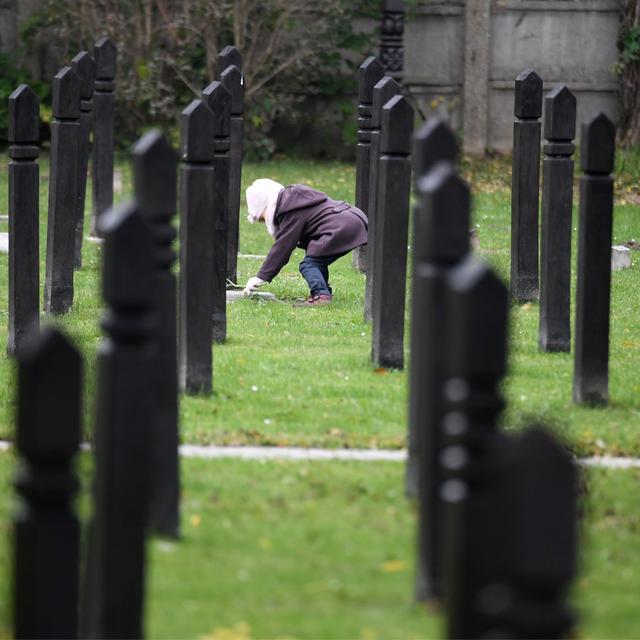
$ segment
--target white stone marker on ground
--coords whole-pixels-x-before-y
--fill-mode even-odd
[[[622,245],[612,245],[611,262],[611,267],[612,271],[627,269],[631,267],[631,252],[629,248]]]

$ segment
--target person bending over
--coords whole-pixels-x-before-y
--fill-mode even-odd
[[[316,306],[330,303],[332,299],[328,268],[336,260],[355,248],[367,243],[367,218],[361,210],[345,202],[331,199],[324,193],[302,184],[294,184],[286,187],[268,178],[263,178],[254,181],[246,190],[248,213],[247,219],[251,223],[259,221],[264,223],[268,232],[274,239],[274,243],[256,276],[249,279],[244,289],[245,294],[251,294],[258,287],[272,280],[288,262],[296,247],[304,248],[306,254],[298,267],[309,287],[310,295],[300,306]]]

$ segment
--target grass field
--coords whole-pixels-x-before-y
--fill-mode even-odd
[[[331,270],[336,302],[329,308],[297,309],[290,304],[307,293],[297,267],[303,251],[297,250],[287,268],[266,288],[280,298],[275,304],[243,299],[228,306],[229,339],[226,344],[213,346],[214,395],[181,398],[181,433],[184,442],[402,448],[405,438],[407,391],[407,372],[375,369],[370,362],[371,334],[362,317],[364,278],[352,268],[350,255],[339,260]],[[531,419],[542,419],[563,436],[578,455],[605,454],[640,455],[640,379],[635,372],[640,362],[640,280],[637,253],[633,269],[612,274],[610,405],[599,409],[576,407],[571,400],[573,354],[542,354],[537,349],[538,305],[514,305],[511,310],[510,369],[503,386],[508,402],[504,418],[505,428],[516,428]],[[506,282],[509,271],[510,222],[509,161],[498,157],[482,163],[466,161],[462,170],[474,188],[473,223],[478,229],[481,246],[478,257],[489,260]],[[100,246],[87,241],[84,250],[84,263],[75,280],[76,294],[73,311],[59,321],[86,355],[85,429],[91,430],[95,378],[94,361],[100,338],[99,321],[102,304],[99,292]],[[284,183],[304,182],[331,193],[335,198],[353,200],[354,170],[350,165],[282,159],[265,165],[248,164],[244,170],[244,184],[266,174]],[[614,234],[617,243],[640,238],[640,215],[635,155],[621,160]],[[12,361],[0,355],[0,437],[11,438],[14,395]],[[266,254],[271,242],[261,225],[248,225],[242,207],[240,251],[244,254]],[[47,159],[42,166],[41,225],[42,275],[46,240],[46,201]],[[239,258],[239,280],[243,282],[258,271],[260,260]],[[119,162],[123,188],[116,199],[123,200],[131,190],[128,162]],[[7,296],[0,296],[0,342],[6,341]],[[7,256],[0,254],[0,279],[7,281]],[[6,201],[6,181],[0,184],[0,201]]]
[[[441,638],[443,623],[440,613],[412,604],[415,517],[402,493],[403,465],[397,463],[293,462],[202,461],[188,460],[183,462],[182,540],[178,543],[158,539],[149,544],[146,617],[148,638],[214,638],[218,640],[246,640],[250,638]],[[636,500],[640,471],[588,470],[580,575],[570,596],[580,621],[576,638],[640,638],[640,618],[637,614],[637,595],[640,590],[640,510]],[[0,453],[0,526],[5,534],[0,539],[0,637],[9,637],[8,523],[10,454]],[[84,473],[84,490],[89,487]]]
[[[254,638],[434,638],[442,633],[441,615],[412,605],[414,513],[403,495],[403,465],[397,463],[185,461],[182,468],[182,541],[155,540],[149,546],[147,636],[154,638],[213,638],[223,640]],[[407,372],[375,369],[370,362],[371,328],[362,319],[364,278],[352,269],[350,256],[340,259],[331,272],[336,301],[329,308],[297,309],[290,304],[307,293],[296,266],[303,254],[298,250],[289,265],[266,289],[278,295],[279,302],[240,301],[229,305],[229,341],[213,347],[215,393],[209,397],[181,397],[181,439],[190,443],[300,445],[403,448],[406,430]],[[540,354],[537,349],[538,305],[511,307],[509,373],[503,385],[508,404],[502,421],[507,429],[518,429],[533,419],[545,421],[578,454],[640,455],[640,327],[640,280],[636,253],[632,270],[612,274],[610,406],[597,409],[575,407],[571,400],[573,358],[570,354]],[[640,508],[637,500],[640,472],[590,469],[587,473],[581,569],[572,597],[580,616],[578,638],[639,638],[640,632],[636,601],[640,588]],[[509,272],[510,215],[508,159],[497,157],[481,163],[465,160],[461,169],[474,188],[473,220],[480,238],[479,258],[488,259],[505,281]],[[82,269],[77,273],[74,310],[58,321],[85,354],[85,432],[91,434],[95,385],[95,353],[100,340],[100,245],[85,243]],[[350,165],[281,159],[265,165],[246,165],[244,183],[267,175],[284,183],[305,182],[340,199],[353,200],[354,170]],[[639,160],[631,155],[619,158],[614,233],[617,243],[640,238]],[[15,467],[12,453],[0,453],[0,624],[0,637],[9,637],[9,548],[10,479]],[[15,390],[13,361],[0,354],[0,438],[12,438]],[[241,253],[265,254],[271,244],[261,225],[249,225],[241,211]],[[41,284],[45,274],[47,158],[42,161],[41,220]],[[116,199],[129,197],[131,180],[127,161],[117,163],[123,186]],[[260,260],[239,259],[240,282],[255,274]],[[7,294],[0,296],[0,342],[7,340]],[[85,515],[90,461],[82,459],[84,497],[81,510]],[[0,161],[0,201],[6,202],[6,170]],[[0,255],[0,279],[7,281],[7,255]]]

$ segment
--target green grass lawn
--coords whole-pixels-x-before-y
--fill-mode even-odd
[[[378,370],[370,365],[371,330],[362,317],[364,278],[352,268],[350,255],[339,260],[331,270],[336,302],[330,307],[300,310],[290,304],[308,293],[296,266],[304,254],[299,249],[281,275],[264,288],[278,295],[279,303],[242,300],[228,305],[229,340],[226,344],[213,346],[214,394],[208,397],[181,397],[181,435],[184,442],[401,448],[405,443],[407,391],[407,372]],[[530,419],[541,419],[550,424],[579,455],[601,454],[640,455],[640,379],[636,373],[640,362],[640,281],[637,252],[632,270],[612,274],[610,405],[606,408],[575,407],[571,398],[573,355],[539,353],[537,346],[538,305],[512,306],[510,337],[510,370],[503,386],[509,404],[503,420],[507,428],[517,428]],[[489,260],[506,281],[509,271],[510,221],[509,160],[500,157],[481,162],[464,161],[463,172],[475,189],[473,219],[481,240],[480,257]],[[73,311],[59,321],[86,354],[86,430],[91,429],[95,374],[95,352],[100,340],[99,320],[102,304],[99,293],[101,256],[99,245],[86,242],[83,267],[75,276],[76,300]],[[243,176],[245,185],[255,178],[268,175],[284,183],[305,182],[340,199],[353,200],[355,172],[351,165],[282,159],[265,164],[246,164]],[[640,201],[637,197],[638,162],[633,155],[619,161],[618,190],[621,196],[615,210],[614,235],[617,242],[640,238]],[[12,437],[14,397],[13,362],[0,354],[0,437]],[[242,205],[240,251],[244,254],[266,254],[271,242],[262,225],[249,225]],[[42,284],[46,235],[47,158],[42,161],[41,217]],[[118,201],[128,197],[132,185],[127,159],[118,162],[123,190],[115,194]],[[239,258],[240,283],[257,272],[261,261],[250,258]],[[6,342],[7,294],[0,296],[0,342]],[[0,201],[6,202],[6,170],[0,173]],[[0,255],[0,278],[7,282],[7,255]]]
[[[220,640],[255,638],[432,638],[441,635],[442,621],[438,613],[412,605],[415,517],[403,494],[403,465],[397,463],[183,461],[182,541],[154,540],[149,547],[147,636],[154,638],[213,638]],[[337,262],[332,271],[335,304],[319,309],[294,309],[290,303],[307,293],[296,266],[303,254],[297,251],[290,264],[267,289],[278,295],[279,303],[242,300],[229,305],[229,341],[213,348],[215,393],[210,397],[181,397],[181,430],[183,442],[402,448],[406,432],[407,372],[376,370],[370,364],[371,329],[362,321],[363,277],[352,269],[349,255]],[[579,454],[640,454],[640,377],[639,281],[637,263],[630,271],[613,273],[610,406],[603,409],[576,408],[571,401],[572,355],[537,352],[537,305],[512,307],[510,371],[503,387],[509,404],[503,420],[507,428],[519,428],[531,418],[544,419]],[[580,616],[578,638],[638,638],[640,634],[636,600],[640,587],[640,510],[637,499],[640,471],[588,470],[580,573],[572,597]],[[479,227],[480,257],[488,259],[505,279],[509,271],[509,160],[494,158],[483,163],[464,161],[463,173],[474,185],[474,224]],[[59,320],[86,355],[85,430],[91,430],[95,384],[95,352],[100,340],[100,245],[85,243],[83,269],[77,273],[74,311]],[[306,182],[338,198],[353,200],[354,168],[345,164],[279,160],[264,165],[248,164],[244,170],[244,183],[265,175],[285,183]],[[0,637],[10,636],[9,569],[12,453],[0,453]],[[637,193],[638,164],[633,157],[622,163],[614,233],[617,242],[640,238],[640,209]],[[15,389],[13,362],[0,354],[0,437],[12,438]],[[241,213],[241,253],[265,254],[271,244],[262,226],[246,224],[244,207]],[[46,233],[47,159],[42,162],[41,249],[43,283]],[[240,283],[256,273],[260,261],[244,257],[239,260]],[[0,296],[0,342],[7,340],[7,295]],[[123,190],[115,196],[122,201],[131,190],[128,162],[120,161]],[[82,460],[84,494],[81,511],[86,514],[90,462]],[[0,200],[6,202],[6,170],[0,161]],[[7,256],[0,254],[0,278],[7,279]]]
[[[146,613],[147,638],[213,638],[220,640],[259,638],[442,638],[442,618],[437,612],[426,610],[412,603],[415,519],[412,509],[403,496],[403,465],[396,463],[334,462],[269,462],[184,460],[183,465],[182,540],[178,543],[158,539],[149,544]],[[587,471],[580,573],[570,597],[580,619],[577,638],[640,638],[640,618],[637,614],[637,595],[640,591],[640,510],[637,499],[640,471],[612,471],[593,469]],[[12,454],[0,453],[0,616],[0,637],[9,637],[9,481],[13,463]],[[86,492],[89,483],[85,472],[83,485]]]

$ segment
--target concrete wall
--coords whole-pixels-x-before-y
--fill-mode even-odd
[[[447,118],[455,129],[464,130],[465,150],[479,154],[486,148],[507,151],[511,149],[513,114],[513,81],[521,70],[533,67],[544,80],[546,91],[558,83],[565,83],[578,97],[578,123],[592,112],[602,110],[615,120],[617,116],[617,80],[612,70],[617,58],[616,40],[618,35],[619,0],[469,0],[427,1],[420,6],[416,16],[407,22],[405,33],[405,82],[416,97],[425,115],[437,115]]]

